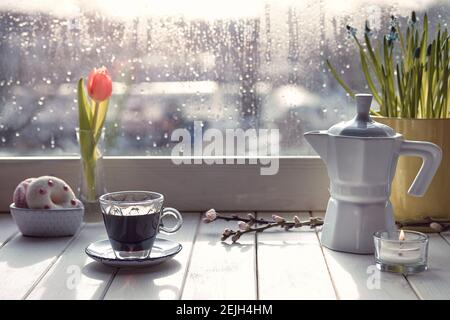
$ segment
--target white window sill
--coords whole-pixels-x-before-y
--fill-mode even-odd
[[[173,206],[185,211],[200,211],[214,208],[224,211],[238,211],[242,210],[263,211],[325,210],[328,197],[328,179],[324,163],[317,157],[288,157],[279,157],[279,172],[275,175],[260,175],[261,164],[220,164],[208,165],[204,163],[175,165],[170,157],[105,157],[104,162],[106,186],[108,191],[123,190],[151,190],[160,192],[166,195],[167,205]],[[2,180],[0,187],[0,211],[8,213],[14,187],[22,180],[28,177],[44,175],[53,175],[63,178],[76,189],[80,175],[80,166],[79,159],[74,157],[3,157],[0,160],[0,176]]]

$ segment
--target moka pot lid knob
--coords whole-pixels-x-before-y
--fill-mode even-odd
[[[355,94],[356,104],[356,115],[351,120],[339,123],[334,125],[328,129],[328,133],[333,135],[340,136],[363,137],[392,137],[396,135],[396,132],[389,126],[374,121],[370,116],[370,110],[372,99],[372,94]]]

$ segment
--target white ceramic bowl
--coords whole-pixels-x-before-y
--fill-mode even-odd
[[[24,236],[45,237],[72,236],[76,233],[82,224],[84,212],[84,208],[48,209],[35,209],[17,208],[14,203],[10,205],[10,212],[20,231]]]

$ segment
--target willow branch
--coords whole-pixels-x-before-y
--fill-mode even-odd
[[[309,218],[309,220],[301,221],[298,216],[294,216],[293,221],[289,221],[277,215],[272,215],[272,220],[262,219],[263,218],[257,219],[252,213],[248,213],[245,217],[241,217],[235,214],[231,215],[225,215],[218,213],[213,208],[204,214],[203,223],[210,223],[217,220],[232,221],[237,221],[239,228],[238,230],[225,229],[222,235],[222,242],[231,237],[232,242],[236,242],[243,234],[254,232],[255,233],[259,233],[271,228],[282,228],[287,231],[291,229],[307,226],[314,228],[323,224],[323,220],[320,218]]]
[[[247,214],[248,218],[240,217],[239,216],[235,214],[229,215],[225,215],[218,213],[217,212],[215,220],[235,221],[239,222],[240,221],[242,221],[247,223],[262,224],[269,224],[274,222],[264,219],[258,219],[254,218],[253,214],[249,213]]]
[[[309,220],[303,221],[289,221],[271,222],[262,226],[258,227],[254,227],[248,226],[248,228],[241,230],[233,231],[235,230],[226,229],[222,235],[221,240],[225,242],[230,236],[233,243],[237,241],[243,234],[255,232],[253,233],[260,233],[268,229],[273,228],[282,228],[287,231],[294,228],[298,228],[308,226],[312,229],[323,224],[323,220],[319,218],[310,218]]]
[[[397,223],[398,228],[413,227],[425,227],[430,228],[436,230],[434,231],[442,232],[450,230],[450,220],[446,219],[441,219],[429,217],[427,217],[422,220],[412,221],[395,222]]]

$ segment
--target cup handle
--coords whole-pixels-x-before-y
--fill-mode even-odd
[[[180,229],[182,225],[183,221],[182,217],[180,213],[177,209],[169,207],[165,207],[162,211],[160,222],[159,230],[165,233],[169,234],[174,233]],[[173,227],[172,228],[168,228],[164,226],[163,219],[168,216],[172,216],[177,220],[177,224]]]
[[[442,157],[442,151],[439,146],[429,142],[413,141],[404,140],[400,149],[400,155],[413,156],[421,157],[423,161],[422,165],[417,175],[408,191],[408,195],[419,197],[424,195],[432,180],[440,164]]]

